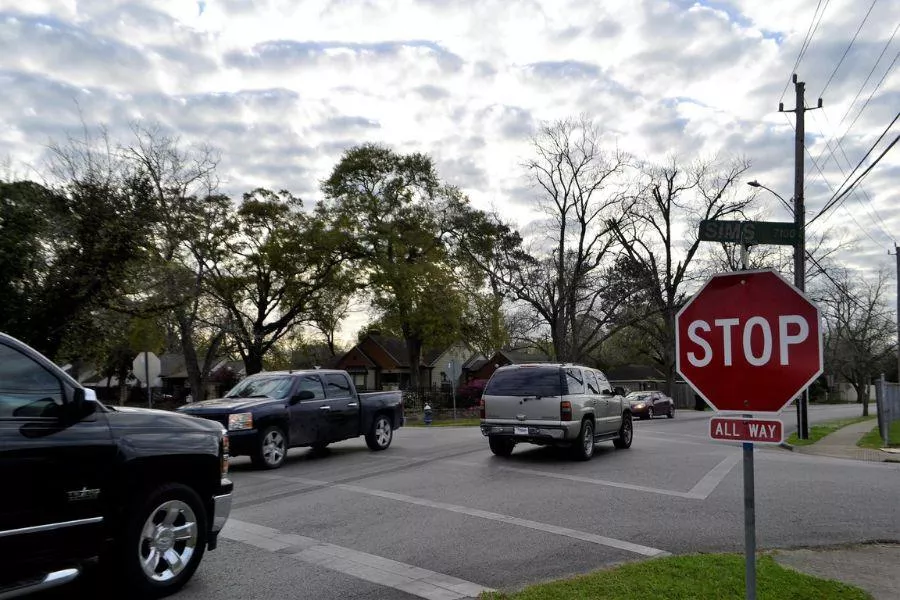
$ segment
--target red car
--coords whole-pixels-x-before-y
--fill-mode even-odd
[[[651,419],[655,416],[660,416],[664,415],[669,418],[674,418],[675,414],[675,408],[673,399],[659,391],[640,391],[629,393],[624,400],[630,405],[633,416],[643,419]]]

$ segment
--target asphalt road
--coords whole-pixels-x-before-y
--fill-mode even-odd
[[[274,472],[252,471],[246,458],[234,458],[235,507],[218,549],[206,556],[192,582],[176,597],[180,600],[280,598],[327,600],[431,598],[441,600],[466,597],[482,588],[515,589],[531,583],[661,554],[743,550],[743,499],[741,453],[738,446],[711,442],[705,437],[709,414],[681,410],[675,418],[638,422],[631,450],[614,450],[611,443],[599,443],[592,462],[572,462],[559,450],[519,445],[510,459],[494,458],[477,428],[403,428],[387,452],[371,453],[362,440],[344,441],[321,455],[305,449],[292,450],[284,467]],[[759,548],[810,546],[900,538],[900,520],[896,519],[900,465],[851,461],[800,455],[776,448],[756,451],[757,536]],[[811,422],[860,414],[858,406],[812,407]],[[89,577],[77,586],[78,597],[101,596],[102,584]],[[795,413],[788,410],[784,420],[789,427]]]

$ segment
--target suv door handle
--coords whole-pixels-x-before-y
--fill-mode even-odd
[[[353,408],[357,407],[358,405],[358,403],[354,402],[352,403],[350,403],[346,406]]]
[[[331,410],[331,407],[329,406],[321,406],[320,405],[319,410]]]

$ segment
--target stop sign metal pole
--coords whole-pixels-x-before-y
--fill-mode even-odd
[[[145,367],[147,391],[148,407],[152,409],[152,396],[150,380],[149,373],[150,375],[149,366],[149,353],[144,351],[144,367]]]
[[[744,487],[744,515],[745,537],[745,584],[747,600],[756,600],[756,563],[755,550],[756,546],[755,525],[755,488],[754,465],[754,442],[743,442],[742,447]],[[746,243],[741,243],[741,263],[742,270],[749,270],[749,251]],[[745,415],[745,417],[752,417],[752,415]]]

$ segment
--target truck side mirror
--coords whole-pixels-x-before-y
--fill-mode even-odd
[[[310,390],[301,390],[291,398],[290,403],[293,404],[306,400],[311,400],[315,398],[314,392]]]
[[[86,401],[86,397],[85,390],[79,387],[74,389],[72,397],[72,408],[76,411],[80,412],[84,405]]]

